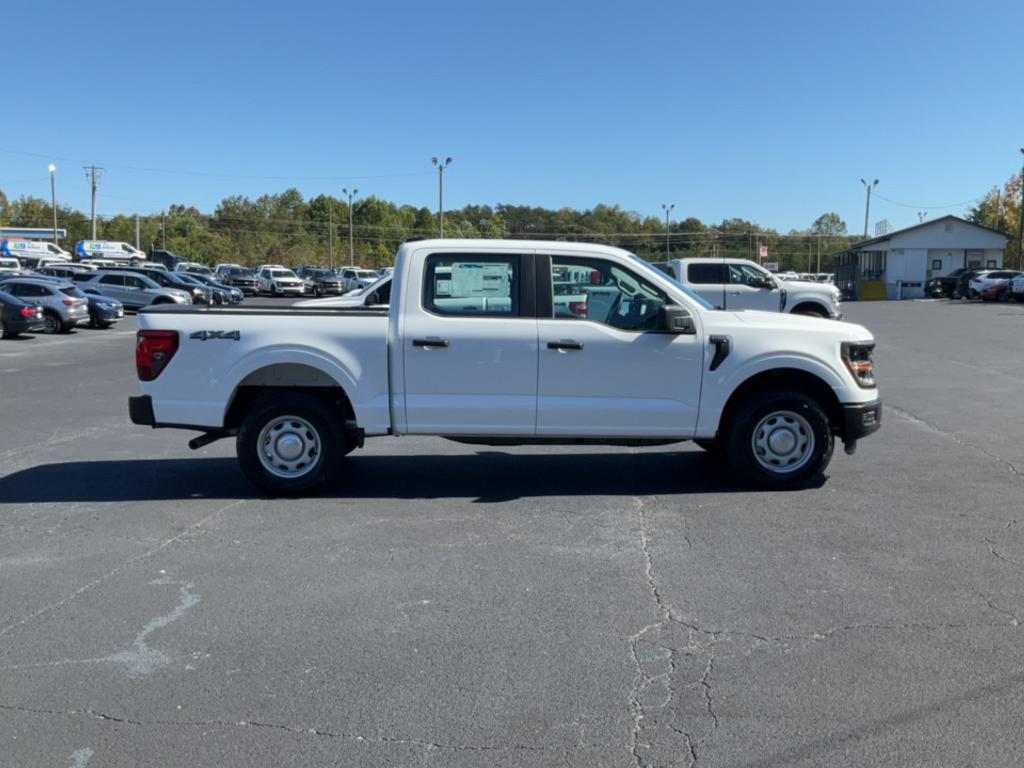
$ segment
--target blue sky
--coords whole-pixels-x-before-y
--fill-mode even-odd
[[[0,134],[0,186],[9,196],[50,194],[46,166],[54,158],[61,201],[89,210],[83,161],[106,165],[97,206],[101,214],[156,212],[175,201],[210,211],[227,194],[257,195],[296,186],[308,197],[347,186],[401,203],[436,207],[437,179],[429,164],[432,154],[455,157],[446,177],[446,206],[507,203],[580,208],[606,203],[657,216],[662,202],[675,203],[674,219],[692,215],[710,223],[735,215],[784,231],[807,227],[820,212],[836,210],[855,233],[863,227],[864,195],[859,178],[881,178],[878,195],[912,207],[873,198],[871,221],[887,217],[896,227],[916,222],[919,206],[943,206],[976,198],[1020,168],[1018,147],[1024,146],[1024,102],[1019,89],[1024,2],[642,2],[404,2],[107,2],[17,3],[4,10],[5,37],[19,39],[19,55],[5,58],[6,116]],[[932,209],[932,217],[963,209]],[[36,109],[16,108],[21,97]]]

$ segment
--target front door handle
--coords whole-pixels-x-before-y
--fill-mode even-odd
[[[547,343],[547,348],[554,350],[582,350],[584,347],[584,343],[571,340],[564,340],[562,341],[553,341]]]
[[[432,337],[429,338],[421,339],[414,339],[412,342],[413,347],[426,348],[446,348],[450,345],[448,340]]]

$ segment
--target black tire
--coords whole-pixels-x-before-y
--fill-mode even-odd
[[[320,400],[312,395],[277,393],[272,397],[256,401],[242,423],[236,442],[236,452],[242,471],[250,482],[272,495],[295,496],[307,493],[324,483],[337,467],[342,457],[348,452],[340,415],[333,412]],[[297,463],[292,471],[281,457],[285,452],[279,442],[284,439],[290,440],[302,450],[297,456],[284,458]],[[277,474],[268,467],[278,467]],[[276,432],[278,437],[271,439]]]
[[[43,330],[44,333],[50,335],[64,332],[64,326],[59,316],[54,312],[50,310],[44,311],[44,320],[45,326]]]
[[[0,328],[0,335],[5,339],[10,339],[17,338],[20,334],[20,332],[13,332],[9,330],[5,322]]]
[[[90,310],[89,314],[90,318],[89,326],[92,328],[98,328],[102,327],[98,317],[95,312]]]
[[[816,400],[799,392],[769,391],[753,395],[737,409],[729,424],[724,441],[726,453],[733,468],[745,482],[755,487],[773,490],[795,490],[819,485],[832,456],[834,441],[827,414]],[[768,436],[779,435],[782,449],[790,438],[795,442],[791,453],[773,453]],[[759,441],[763,448],[754,448]]]

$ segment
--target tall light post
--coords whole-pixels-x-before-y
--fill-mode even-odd
[[[865,240],[868,236],[868,226],[870,206],[871,194],[873,187],[877,186],[880,180],[876,179],[869,185],[862,177],[861,181],[867,191],[867,197],[864,228],[864,234]]]
[[[55,185],[55,178],[56,168],[55,164],[51,163],[48,168],[50,174],[53,222],[53,241],[56,246],[58,242],[57,229],[57,209]]]
[[[438,214],[440,237],[444,237],[443,215],[444,205],[444,171],[452,162],[452,158],[448,157],[441,163],[438,157],[432,157],[432,164],[439,170],[439,203]]]
[[[666,239],[665,253],[666,257],[666,261],[669,260],[670,236],[670,212],[674,209],[675,205],[673,204],[663,204],[661,206],[665,213]]]
[[[1018,255],[1017,260],[1017,266],[1020,270],[1024,264],[1024,165],[1022,165],[1021,180],[1021,203],[1019,211]],[[1020,148],[1020,152],[1024,155],[1024,148]]]
[[[353,226],[353,198],[360,190],[354,189],[350,192],[345,188],[342,189],[343,194],[347,195],[348,201],[348,205],[349,223],[348,227],[349,235],[349,244],[350,266],[354,266]]]

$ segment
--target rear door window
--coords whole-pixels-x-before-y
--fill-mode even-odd
[[[687,282],[691,284],[723,284],[728,282],[727,271],[727,266],[724,264],[710,263],[698,263],[687,265]]]
[[[518,255],[447,255],[438,254],[427,257],[423,291],[423,307],[434,314],[458,316],[518,316],[520,311],[520,298],[522,257]]]

